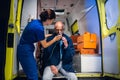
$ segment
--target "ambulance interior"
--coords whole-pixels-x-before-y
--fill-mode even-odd
[[[101,52],[100,47],[101,49],[100,40],[100,29],[98,16],[97,7],[95,1],[89,2],[85,0],[50,0],[41,0],[41,4],[38,4],[38,6],[41,6],[39,10],[41,10],[41,11],[45,9],[51,8],[55,10],[57,15],[55,22],[59,20],[64,22],[65,24],[65,28],[64,33],[71,37],[74,43],[76,50],[81,51],[77,53],[76,52],[77,57],[79,58],[75,58],[80,60],[81,61],[77,61],[76,67],[76,72],[101,72]],[[21,29],[23,29],[27,23],[27,19],[25,18],[32,19],[37,18],[37,16],[35,14],[37,13],[34,5],[36,5],[35,1],[24,1],[23,7],[22,18],[23,16],[21,23]],[[49,33],[54,32],[54,22],[52,25],[44,27],[46,28],[46,34],[51,34]],[[83,37],[86,36],[85,39],[89,41],[87,41],[83,40]],[[76,36],[80,37],[78,39],[79,39],[77,42],[77,37]],[[28,8],[28,6],[31,10],[30,12]],[[89,67],[85,65],[90,65]],[[84,54],[88,54],[89,55],[84,55]],[[38,17],[39,19],[39,15],[38,13]],[[91,40],[91,43],[89,43],[90,41]],[[94,39],[91,39],[92,37]],[[79,59],[80,58],[81,56],[81,59]],[[28,14],[25,14],[26,13]],[[92,17],[93,16],[95,17]]]
[[[120,55],[118,54],[120,51],[120,47],[118,46],[119,40],[117,36],[117,35],[120,36],[120,31],[117,32],[111,29],[114,27],[116,28],[115,26],[118,21],[118,19],[120,16],[120,11],[119,7],[120,3],[118,5],[119,0],[103,0],[99,1],[95,0],[24,0],[21,16],[21,35],[27,23],[31,21],[32,19],[36,19],[39,18],[39,13],[45,9],[50,9],[48,8],[55,10],[55,12],[57,16],[53,24],[45,27],[45,32],[46,34],[50,34],[53,32],[54,28],[54,23],[59,20],[65,23],[65,28],[64,33],[68,35],[72,40],[74,45],[75,51],[75,55],[73,59],[73,66],[75,70],[77,76],[80,80],[86,78],[85,80],[90,80],[90,77],[94,77],[94,78],[98,77],[97,80],[101,80],[102,79],[101,77],[107,76],[112,77],[116,77],[120,79],[120,64],[119,59],[120,61]],[[17,58],[14,57],[13,67],[14,67],[13,71],[13,75],[17,73],[19,77],[23,77],[25,76],[22,70],[22,69],[21,65],[17,63]],[[102,13],[102,16],[105,9],[105,14],[106,20],[105,18],[105,23],[102,21],[104,17],[100,17]],[[104,2],[105,6],[104,10],[99,10],[104,8],[100,8],[101,6],[100,2]],[[18,43],[18,37],[16,37],[16,43]],[[60,79],[60,76],[56,77]],[[109,79],[107,80],[113,80],[111,79],[107,78]],[[111,32],[108,31],[111,30]],[[17,33],[16,36],[18,36]],[[16,54],[13,55],[16,56]],[[104,24],[106,25],[101,25]],[[105,28],[102,27],[104,26]]]

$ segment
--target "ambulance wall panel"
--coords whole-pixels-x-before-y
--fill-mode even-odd
[[[37,0],[24,0],[23,8],[22,13],[22,17],[21,21],[22,19],[21,24],[21,30],[22,28],[21,32],[23,30],[29,21],[29,19],[36,19],[37,17]]]
[[[116,36],[113,40],[109,37],[108,37],[104,39],[103,43],[104,45],[103,44],[104,48],[103,46],[104,50],[103,51],[104,55],[103,53],[104,59],[102,60],[104,60],[103,64],[104,70],[104,72],[108,73],[112,73],[117,74],[119,72],[118,63],[118,54],[117,50],[118,52],[117,47]]]

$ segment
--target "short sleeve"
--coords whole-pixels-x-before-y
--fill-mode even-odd
[[[36,31],[35,33],[37,42],[45,39],[45,37],[44,30],[39,30],[41,29],[37,30]]]

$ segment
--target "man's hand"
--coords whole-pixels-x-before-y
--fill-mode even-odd
[[[52,74],[58,74],[58,70],[56,66],[52,65],[50,67],[52,72],[54,73]]]
[[[62,40],[64,44],[65,48],[67,48],[68,47],[68,43],[66,38],[64,37],[62,37]]]

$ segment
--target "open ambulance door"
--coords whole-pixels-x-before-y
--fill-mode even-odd
[[[10,14],[8,24],[7,38],[6,45],[6,55],[5,70],[5,80],[11,80],[17,76],[17,70],[18,68],[17,63],[17,59],[16,55],[17,45],[19,40],[20,34],[20,25],[21,21],[20,23],[21,17],[21,13],[23,0],[11,0],[10,5]]]
[[[5,64],[6,54],[6,41],[7,29],[8,25],[7,27],[8,23],[9,13],[10,8],[9,10],[10,6],[10,0],[2,0],[0,3],[0,12],[1,10],[0,15],[0,80],[4,80],[5,79],[4,76],[5,76],[4,73],[5,69],[4,71],[5,68]]]
[[[102,37],[102,49],[103,47],[102,51],[103,55],[102,54],[103,60],[103,74],[104,76],[108,76],[118,78],[120,79],[120,0],[97,0],[98,7],[99,11],[100,20]]]

